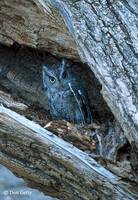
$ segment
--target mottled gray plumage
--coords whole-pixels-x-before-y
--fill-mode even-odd
[[[82,82],[73,69],[70,62],[62,58],[61,62],[56,63],[51,65],[51,66],[47,64],[43,65],[43,70],[42,68],[43,76],[43,86],[47,93],[50,112],[53,118],[56,119],[64,119],[68,121],[72,122],[76,124],[86,124],[84,123],[92,124],[92,117],[89,104],[88,97],[87,93],[84,87]]]

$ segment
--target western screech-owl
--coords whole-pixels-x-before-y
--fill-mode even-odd
[[[71,68],[71,64],[68,60],[62,59],[60,62],[52,64],[52,66],[47,65],[49,64],[44,64],[43,67],[42,71],[43,81],[43,87],[47,94],[48,98],[48,102],[51,116],[55,119],[64,119],[70,122],[72,122],[76,124],[92,124],[92,117],[89,104],[88,96],[82,82],[83,82],[74,71],[72,67]]]

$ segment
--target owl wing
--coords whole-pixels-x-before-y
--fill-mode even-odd
[[[69,83],[69,85],[71,92],[72,92],[77,103],[83,118],[83,120],[85,123],[92,124],[92,115],[90,109],[88,98],[87,92],[86,92],[84,88],[76,87],[76,85],[74,86],[73,84]]]

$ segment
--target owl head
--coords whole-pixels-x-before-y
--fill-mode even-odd
[[[62,60],[54,62],[47,62],[47,64],[44,64],[42,70],[43,83],[44,89],[55,92],[60,91],[68,90],[69,85],[68,87],[69,82],[74,81],[78,78],[77,77],[75,73],[72,69],[72,63],[69,61],[65,59],[62,59]]]

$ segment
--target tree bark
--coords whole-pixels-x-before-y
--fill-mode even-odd
[[[48,1],[40,0],[24,1],[22,0],[19,7],[16,2],[1,1],[1,26],[2,26],[0,38],[1,42],[5,44],[11,44],[15,42],[33,47],[41,48],[42,47],[52,53],[62,57],[66,56],[74,59],[78,59],[76,51],[78,51],[82,61],[88,63],[95,75],[102,85],[102,93],[111,110],[123,129],[126,136],[130,143],[134,143],[138,146],[138,129],[138,89],[137,85],[138,77],[138,58],[137,54],[138,50],[137,44],[138,42],[137,29],[138,3],[134,0],[130,2],[121,0],[117,1],[103,0],[99,1],[95,0],[90,1],[88,0],[75,1],[63,0]],[[33,9],[28,11],[28,7]]]
[[[113,1],[109,0],[71,0],[21,0],[20,4],[15,1],[10,1],[5,0],[0,2],[0,23],[1,27],[0,34],[0,42],[7,45],[18,44],[46,50],[59,57],[66,57],[75,60],[80,60],[89,66],[102,86],[102,94],[119,125],[117,130],[104,130],[102,135],[98,135],[100,146],[100,156],[115,162],[116,166],[112,163],[108,162],[108,167],[114,171],[118,171],[117,160],[118,151],[126,142],[126,137],[129,142],[131,150],[131,158],[129,163],[136,173],[133,178],[126,172],[127,176],[117,172],[118,176],[111,173],[87,155],[46,130],[16,113],[10,110],[0,106],[0,137],[1,141],[0,148],[0,162],[22,177],[29,181],[29,184],[40,189],[45,192],[62,199],[136,199],[137,191],[136,178],[137,180],[138,158],[137,154],[138,150],[138,45],[137,25],[138,21],[138,3],[134,0],[130,1],[124,0]],[[5,87],[12,91],[12,95],[17,90],[31,102],[39,102],[40,106],[47,109],[46,97],[43,92],[41,86],[41,77],[36,69],[41,69],[39,63],[36,67],[36,59],[29,58],[30,54],[20,54],[7,50],[6,59],[2,56],[0,48],[0,87]],[[29,104],[26,105],[15,102],[13,96],[7,96],[6,93],[0,92],[0,102],[13,109],[22,111],[26,110]],[[99,115],[107,111],[101,109],[103,101],[100,96],[101,104],[97,103]],[[6,74],[6,80],[1,77],[2,73]],[[30,69],[25,66],[28,61]],[[90,87],[95,88],[92,81]],[[99,99],[99,85],[97,95]],[[8,72],[7,67],[12,66]],[[108,134],[107,140],[104,136]]]
[[[45,2],[46,8],[46,13],[44,9],[39,8],[37,1],[29,0],[31,1],[25,0],[20,0],[20,3],[16,1],[12,0],[6,0],[4,1],[0,1],[0,27],[1,25],[0,34],[0,39],[1,43],[9,46],[15,44],[13,43],[17,43],[22,46],[26,45],[31,47],[45,50],[53,54],[58,56],[63,57],[73,58],[78,60],[79,58],[75,43],[72,38],[65,24],[58,11],[51,7],[50,6],[48,1]]]
[[[0,162],[4,165],[8,167],[14,172],[25,179],[29,182],[32,187],[37,187],[44,192],[62,199],[97,199],[102,197],[102,199],[136,199],[136,194],[132,190],[130,185],[125,183],[118,177],[113,174],[100,165],[86,154],[51,133],[33,122],[28,120],[24,117],[0,105],[0,136],[1,142],[0,147],[1,151],[0,154]]]
[[[106,101],[110,107],[114,115],[122,127],[126,136],[130,143],[134,143],[138,146],[138,86],[138,45],[137,47],[138,40],[137,31],[138,15],[137,11],[138,9],[138,5],[136,1],[126,2],[128,1],[115,1],[105,0],[101,1],[91,0],[93,1],[86,0],[80,1],[56,0],[54,1],[50,1],[51,5],[59,11],[77,44],[79,54],[81,57],[82,61],[88,63],[95,75],[102,84],[102,93]],[[45,4],[44,1],[38,1],[41,3]]]

